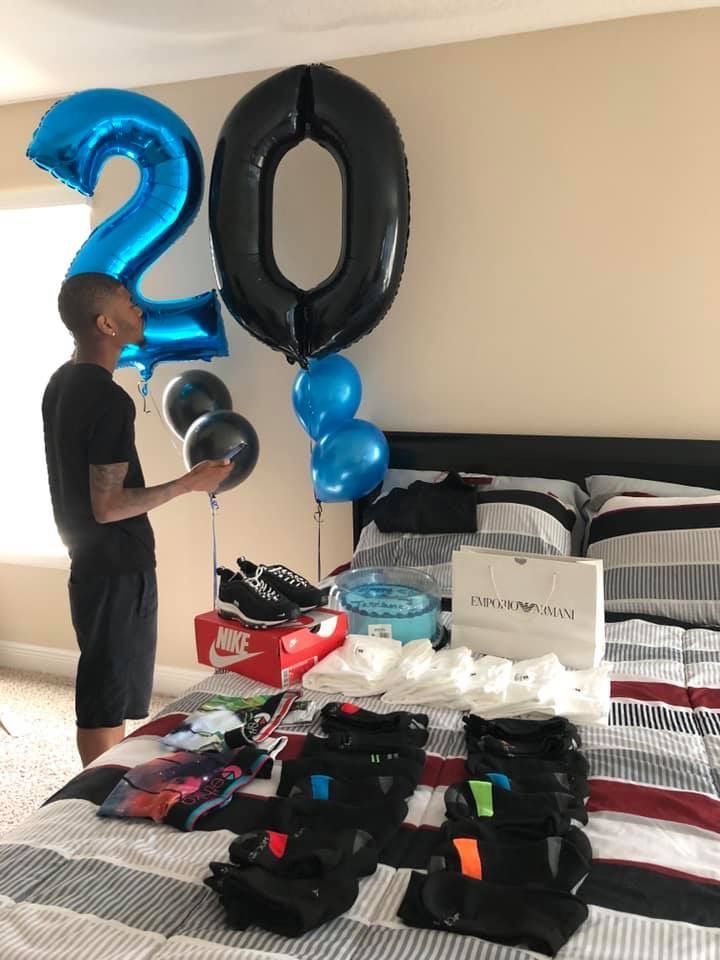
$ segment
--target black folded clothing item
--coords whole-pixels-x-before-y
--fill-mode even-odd
[[[350,805],[377,803],[388,800],[404,799],[412,795],[416,786],[412,781],[404,777],[382,776],[372,776],[349,779],[340,779],[324,774],[313,774],[295,781],[288,794],[289,798],[302,797],[320,800],[338,801]]]
[[[572,735],[550,736],[541,739],[522,741],[513,741],[496,737],[488,734],[476,737],[466,732],[466,738],[468,753],[483,752],[494,756],[512,758],[532,758],[542,760],[561,760],[570,752],[574,752],[573,739]]]
[[[569,784],[572,784],[574,780],[587,779],[588,765],[586,757],[579,751],[569,751],[563,755],[550,759],[539,757],[513,757],[480,750],[469,752],[466,763],[471,772],[486,766],[497,772],[503,773],[510,777],[516,777],[528,780],[540,775],[561,773],[567,775]]]
[[[581,829],[572,827],[564,837],[552,836],[526,843],[507,843],[484,841],[457,833],[450,838],[445,838],[434,850],[428,867],[429,871],[448,870],[491,882],[512,885],[538,884],[568,891],[575,891],[589,873],[592,854],[591,844]]]
[[[376,870],[378,851],[372,837],[366,832],[350,828],[332,831],[321,828],[300,827],[291,834],[268,830],[260,830],[240,835],[233,840],[229,849],[230,861],[237,866],[255,866],[280,875],[301,878],[326,876],[343,865],[358,876],[370,875]],[[223,868],[230,864],[210,864],[215,876],[224,875]]]
[[[295,796],[284,800],[274,798],[283,806],[276,809],[273,828],[290,833],[303,826],[331,830],[346,829],[350,828],[365,831],[371,835],[379,848],[383,847],[395,833],[407,815],[408,807],[405,801],[397,798],[360,804],[350,804],[332,800],[321,800]]]
[[[260,830],[270,830],[291,835],[302,828],[336,831],[343,829],[361,830],[371,835],[380,850],[394,837],[408,813],[408,805],[404,800],[394,799],[356,805],[329,800],[324,801],[302,798],[235,796],[227,807],[201,820],[200,829],[226,829],[237,835]]]
[[[584,804],[578,798],[566,793],[542,793],[520,794],[485,780],[467,780],[450,785],[445,792],[446,811],[448,819],[491,818],[495,821],[522,821],[543,820],[555,813],[567,815],[583,824],[587,823],[588,817]]]
[[[413,872],[398,914],[407,925],[472,935],[495,942],[512,946],[522,946],[553,957],[588,917],[588,909],[577,897],[567,892],[536,885],[528,885],[521,888],[474,879],[455,872],[439,871],[428,875]]]
[[[350,908],[356,899],[359,891],[357,876],[351,869],[340,867],[321,877],[297,878],[279,875],[258,867],[243,867],[219,865],[226,868],[206,879],[206,884],[218,892],[230,926],[239,930],[254,925],[283,936],[296,937],[316,928],[340,915]]]
[[[401,741],[421,747],[428,741],[428,716],[424,714],[398,711],[383,714],[364,709],[350,702],[334,702],[327,705],[321,710],[322,728],[325,733],[356,733],[369,737],[400,737]]]
[[[568,736],[572,737],[572,748],[579,749],[582,745],[582,741],[576,726],[563,717],[559,716],[538,720],[532,720],[512,718],[500,718],[493,720],[487,720],[477,715],[470,715],[463,718],[466,729],[466,736],[477,738],[487,735],[516,744],[540,741],[544,742],[549,738],[557,738],[563,740]]]
[[[410,532],[423,534],[466,533],[477,531],[477,499],[475,487],[466,483],[455,473],[449,473],[445,479],[438,483],[415,481],[407,489],[395,488],[374,503],[369,511],[369,518],[375,522],[381,532]]]
[[[419,778],[425,763],[425,751],[397,735],[377,737],[369,737],[361,733],[332,733],[325,737],[316,737],[310,732],[305,738],[300,756],[303,760],[309,757],[337,756],[349,763],[353,762],[363,765],[369,762],[404,759],[417,769]]]
[[[467,759],[466,765],[470,778],[478,780],[489,780],[497,785],[519,793],[567,793],[582,800],[589,796],[589,787],[585,778],[565,773],[536,773],[526,777],[516,777],[510,773],[506,774],[493,766],[492,761],[486,763],[477,761],[478,754]],[[507,767],[518,761],[508,761]]]
[[[383,754],[345,754],[326,752],[321,754],[282,762],[281,767],[281,774],[277,792],[278,796],[288,796],[293,786],[298,782],[313,775],[326,775],[340,780],[361,781],[368,777],[390,777],[407,784],[408,796],[413,792],[419,781],[422,773],[422,765],[404,757],[388,759]]]
[[[514,845],[532,843],[550,836],[567,836],[574,828],[569,814],[553,812],[541,819],[518,820],[497,820],[493,818],[463,818],[456,820],[446,820],[440,829],[441,836],[451,840],[457,836],[473,837],[483,842]]]

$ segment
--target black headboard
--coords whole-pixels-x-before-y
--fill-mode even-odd
[[[658,480],[720,490],[720,441],[634,438],[538,436],[518,435],[386,432],[390,450],[390,467],[423,470],[449,470],[517,476],[532,476],[569,479],[583,486],[586,475],[601,474]],[[355,545],[363,525],[363,512],[372,497],[353,502],[353,531]]]

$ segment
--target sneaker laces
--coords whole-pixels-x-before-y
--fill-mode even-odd
[[[265,581],[262,578],[266,568],[262,565],[258,566],[254,576],[245,578],[246,583],[250,584],[256,591],[259,595],[266,599],[275,600],[282,600],[281,594]]]
[[[298,574],[281,565],[268,568],[270,572],[284,581],[299,586],[310,586],[309,582],[305,578]]]

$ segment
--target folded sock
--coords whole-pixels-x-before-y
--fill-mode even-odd
[[[507,844],[525,844],[532,843],[550,836],[565,836],[574,829],[569,814],[551,813],[543,819],[498,821],[493,818],[464,818],[456,820],[446,820],[441,827],[441,836],[451,839],[457,836],[473,837],[483,842]]]
[[[538,884],[568,891],[574,891],[589,873],[592,852],[590,844],[581,830],[574,828],[565,837],[553,836],[525,844],[508,844],[481,841],[474,837],[456,836],[449,840],[445,840],[434,850],[428,867],[429,871],[448,870],[481,880],[515,886],[529,884]]]
[[[404,757],[388,760],[383,754],[342,754],[326,752],[315,756],[301,758],[282,762],[280,781],[277,791],[279,796],[288,796],[293,786],[299,781],[314,774],[323,774],[343,780],[360,780],[367,777],[391,777],[408,783],[409,791],[408,795],[413,792],[422,774],[422,765]]]
[[[303,826],[330,830],[349,829],[361,830],[371,835],[379,848],[383,847],[394,834],[407,815],[408,807],[404,800],[392,799],[362,804],[348,804],[333,800],[321,800],[302,797],[295,797],[284,800],[276,798],[281,806],[276,809],[273,828],[289,833],[293,832]]]
[[[295,782],[289,790],[288,797],[305,797],[313,799],[337,801],[352,805],[381,802],[385,800],[398,798],[403,799],[408,797],[414,792],[415,784],[407,778],[388,776],[373,776],[351,779],[341,779],[325,774],[312,774]]]
[[[241,729],[246,742],[259,742],[271,735],[288,714],[300,696],[297,691],[284,691],[279,693],[246,698],[213,697],[204,704],[202,708],[188,715],[182,723],[163,738],[163,744],[175,749],[202,750],[211,742],[221,741],[227,732]]]
[[[516,777],[510,772],[498,771],[491,760],[486,763],[477,760],[477,754],[467,759],[466,766],[471,779],[488,779],[500,786],[521,793],[568,793],[582,800],[590,795],[586,778],[560,772],[554,773],[537,772],[530,775]],[[513,763],[520,761],[511,761],[505,765],[507,771]]]
[[[343,753],[393,755],[424,759],[424,753],[418,746],[414,737],[408,737],[405,732],[374,734],[368,734],[355,731],[351,732],[333,732],[324,737],[307,736],[301,756],[308,756],[316,752],[333,751]]]
[[[472,764],[474,769],[484,765],[497,772],[505,773],[510,777],[514,776],[529,779],[539,775],[563,773],[567,775],[569,784],[575,779],[586,779],[588,774],[588,765],[586,757],[580,751],[569,751],[565,755],[552,759],[525,757],[513,757],[501,756],[481,750],[469,752],[467,760],[468,769]]]
[[[445,792],[445,805],[448,819],[463,819],[475,817],[492,818],[496,821],[520,821],[543,820],[553,813],[566,814],[581,823],[587,823],[587,812],[582,802],[572,795],[565,793],[518,793],[486,780],[468,780],[450,785]]]
[[[202,830],[227,830],[237,835],[260,830],[269,830],[289,834],[297,832],[301,828],[326,830],[331,832],[343,829],[354,829],[364,831],[372,836],[378,848],[382,849],[394,836],[407,815],[408,807],[406,801],[393,799],[371,804],[351,805],[329,800],[325,801],[295,797],[291,799],[275,796],[262,798],[239,794],[234,796],[232,802],[226,807],[201,820],[198,828]]]
[[[574,749],[579,749],[582,744],[581,738],[576,726],[563,717],[559,716],[540,720],[534,720],[511,718],[499,718],[491,721],[479,716],[471,715],[463,718],[466,730],[466,734],[476,738],[488,735],[517,744],[539,741],[543,742],[548,738],[564,739],[568,735],[572,737]]]
[[[312,723],[318,711],[317,705],[314,700],[306,699],[297,699],[285,719],[285,726],[305,725]]]
[[[207,885],[218,892],[229,924],[237,929],[246,929],[250,924],[287,937],[295,937],[314,929],[343,913],[351,907],[358,895],[358,879],[352,871],[344,868],[337,868],[325,876],[299,879],[275,874],[259,867],[232,867],[220,876],[215,875],[206,880]]]
[[[470,734],[466,734],[468,752],[484,752],[498,757],[519,758],[529,758],[551,760],[560,759],[573,750],[573,738],[570,734],[543,737],[531,740],[515,741],[504,739],[488,734],[477,737]]]
[[[473,935],[483,939],[513,946],[523,946],[551,956],[556,954],[588,916],[588,909],[576,896],[565,892],[539,886],[514,887],[475,879],[447,871],[439,871],[428,875],[412,872],[406,895],[397,913],[407,925]]]
[[[229,848],[229,861],[238,866],[256,866],[277,874],[298,878],[325,876],[340,866],[345,866],[358,876],[364,876],[373,873],[377,865],[377,848],[371,836],[364,831],[352,829],[342,829],[334,831],[318,828],[300,827],[291,834],[262,829],[235,837]],[[222,875],[227,864],[210,864],[214,875]]]
[[[535,834],[524,838],[510,839],[511,833],[506,834],[493,830],[492,825],[483,820],[447,820],[441,825],[440,834],[441,842],[446,843],[460,837],[472,837],[483,843],[523,849],[537,842],[545,840],[552,836],[560,836],[576,847],[580,855],[589,862],[592,860],[592,848],[587,835],[581,827],[574,825],[569,825],[562,833],[539,836]]]
[[[405,711],[397,711],[383,714],[361,708],[352,703],[344,702],[326,704],[321,711],[323,732],[334,733],[358,732],[370,736],[380,735],[394,737],[399,735],[403,742],[421,747],[427,742],[428,715],[424,714],[415,714]]]
[[[245,732],[245,728],[241,727],[224,733],[222,749],[235,749],[243,746],[254,747],[258,746],[255,742],[247,739]],[[262,740],[262,749],[271,755],[273,759],[277,758],[287,745],[289,739],[285,736],[280,736],[276,737],[267,737]]]

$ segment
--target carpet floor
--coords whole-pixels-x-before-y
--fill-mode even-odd
[[[43,674],[0,668],[0,722],[6,720],[14,736],[0,726],[0,782],[2,786],[2,803],[0,807],[0,834],[27,817],[51,795],[82,769],[75,742],[74,687],[71,680]],[[163,708],[173,698],[157,696],[151,703],[151,715]],[[128,733],[144,721],[131,721],[126,725]]]

